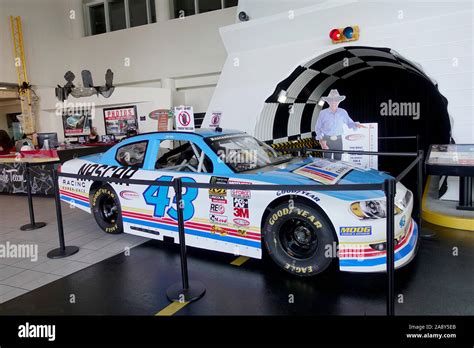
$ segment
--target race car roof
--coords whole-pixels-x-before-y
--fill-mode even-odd
[[[211,128],[199,128],[201,129],[196,129],[194,133],[200,135],[205,138],[220,136],[238,134],[245,134],[245,132],[238,130],[226,129],[222,129],[222,131],[216,131],[215,129]]]

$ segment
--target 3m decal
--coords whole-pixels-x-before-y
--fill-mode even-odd
[[[358,226],[356,227],[340,227],[340,235],[343,236],[358,236],[371,235],[372,233],[372,227],[370,226]]]
[[[234,208],[234,217],[243,218],[249,218],[249,209],[245,208]]]
[[[154,217],[162,217],[166,214],[173,219],[177,220],[176,200],[173,192],[170,198],[170,189],[174,190],[170,187],[164,186],[149,186],[143,194],[146,204],[154,206]],[[189,220],[194,216],[195,210],[193,202],[198,196],[198,188],[186,188],[186,190],[182,195],[182,199],[184,207],[183,212],[183,217],[185,221]],[[158,181],[171,182],[174,178],[171,176],[162,176],[156,180]],[[190,182],[195,183],[194,179],[187,177],[183,177],[181,182]],[[172,205],[171,202],[171,197],[173,197]]]

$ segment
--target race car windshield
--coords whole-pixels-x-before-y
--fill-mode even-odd
[[[222,137],[211,138],[211,146],[221,160],[232,168],[236,172],[241,172],[258,169],[271,165],[279,164],[287,161],[291,159],[291,156],[281,155],[272,148],[264,143],[250,136],[220,136]]]

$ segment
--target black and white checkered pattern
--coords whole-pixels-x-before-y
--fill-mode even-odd
[[[389,48],[380,48],[351,46],[339,48],[326,53],[296,68],[292,74],[278,84],[274,92],[266,101],[255,130],[256,137],[267,142],[278,143],[295,137],[304,139],[313,136],[315,126],[319,113],[322,108],[318,103],[325,94],[335,82],[341,79],[346,79],[362,71],[372,69],[378,66],[388,66],[410,71],[428,78],[419,68]],[[286,92],[287,101],[283,104],[278,101],[279,96],[282,91]]]

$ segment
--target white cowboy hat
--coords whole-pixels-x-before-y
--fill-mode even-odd
[[[342,102],[344,99],[345,101],[346,96],[341,96],[338,91],[337,89],[332,89],[329,93],[327,97],[322,97],[321,99],[328,103],[333,102]]]

